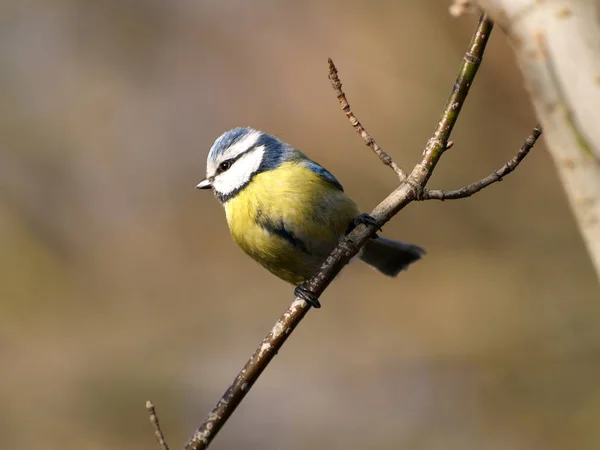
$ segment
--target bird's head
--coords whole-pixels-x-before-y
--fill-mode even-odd
[[[251,128],[235,128],[226,132],[217,139],[208,154],[206,176],[197,186],[198,189],[212,189],[219,202],[224,203],[235,196],[248,185],[256,174],[277,168],[283,161],[300,153],[287,144],[270,135]]]

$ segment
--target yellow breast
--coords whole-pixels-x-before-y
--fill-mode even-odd
[[[353,217],[359,214],[356,205],[346,194],[302,164],[287,162],[273,170],[257,174],[246,188],[225,203],[226,216],[232,237],[245,252],[277,276],[291,283],[298,284],[313,276],[347,229]]]

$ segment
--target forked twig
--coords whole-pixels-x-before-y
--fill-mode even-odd
[[[496,182],[502,181],[504,177],[513,172],[522,161],[528,154],[535,144],[542,132],[540,125],[536,125],[531,134],[526,139],[516,155],[499,169],[495,171],[485,178],[459,189],[453,190],[431,190],[425,189],[422,194],[419,200],[424,200],[435,199],[439,200],[458,199],[469,197],[490,185]]]

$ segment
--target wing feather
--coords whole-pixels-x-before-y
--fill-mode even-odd
[[[345,191],[344,190],[340,182],[327,170],[314,161],[308,160],[301,163],[306,166],[310,170],[319,176],[319,177],[333,185],[341,191]]]

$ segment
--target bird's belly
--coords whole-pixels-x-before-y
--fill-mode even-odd
[[[232,236],[236,243],[251,257],[275,275],[282,279],[291,283],[298,284],[311,277],[319,268],[324,258],[307,252],[302,248],[294,245],[285,238],[263,227],[255,222],[250,223],[246,226],[239,226],[236,221],[230,228]]]
[[[350,222],[357,214],[357,208],[353,201],[341,191],[334,191],[321,195],[317,192],[295,191],[288,189],[270,190],[254,182],[225,204],[226,214],[231,234],[236,243],[250,256],[279,278],[294,284],[299,284],[314,275],[347,229]]]

